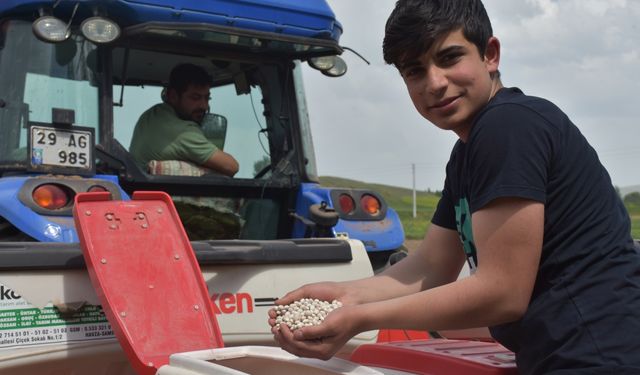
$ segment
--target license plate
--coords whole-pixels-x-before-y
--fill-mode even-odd
[[[38,126],[30,126],[30,160],[32,168],[38,170],[49,170],[54,171],[59,168],[78,170],[88,172],[92,171],[94,166],[93,153],[94,140],[93,135],[93,129],[89,128],[78,128],[66,129]]]

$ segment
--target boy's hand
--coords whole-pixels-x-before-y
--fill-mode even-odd
[[[338,300],[344,305],[349,304],[353,304],[353,299],[348,296],[345,288],[338,283],[334,282],[322,282],[320,283],[308,284],[292,291],[274,302],[278,305],[287,305],[304,298],[319,299],[317,300],[328,301]],[[269,325],[273,328],[276,324],[275,319],[277,315],[274,308],[268,311],[269,319]]]
[[[283,324],[280,325],[280,329],[273,327],[272,332],[280,347],[288,352],[301,357],[317,358],[324,360],[328,360],[338,352],[343,345],[357,333],[355,322],[351,313],[354,307],[352,306],[343,306],[331,312],[320,325],[304,327],[293,331],[287,326]]]
[[[325,301],[339,300],[344,303],[343,298],[345,293],[343,288],[339,286],[339,284],[335,282],[322,282],[318,283],[308,284],[303,286],[288,293],[276,301],[276,304],[281,305],[287,305],[303,298],[319,299]]]

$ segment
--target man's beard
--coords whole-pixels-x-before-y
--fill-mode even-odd
[[[188,114],[185,113],[180,111],[176,111],[177,114],[180,119],[187,121],[191,121],[195,122],[200,125],[201,125],[202,122],[206,113],[205,111],[194,111]]]
[[[201,125],[204,118],[206,112],[204,111],[195,111],[193,112],[192,113],[192,120]]]

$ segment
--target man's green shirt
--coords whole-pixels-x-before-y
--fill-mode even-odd
[[[218,148],[205,137],[199,125],[192,121],[187,121],[179,118],[172,107],[164,102],[154,106],[143,113],[136,124],[129,149],[136,162],[146,171],[150,160],[177,160],[188,161],[200,165],[209,159]]]

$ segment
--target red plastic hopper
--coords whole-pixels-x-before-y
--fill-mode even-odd
[[[112,201],[108,192],[78,194],[75,199],[74,216],[90,278],[116,336],[138,374],[155,374],[158,368],[168,363],[170,355],[174,353],[222,347],[223,341],[199,266],[171,199],[167,194],[160,192],[135,192],[131,201]]]

